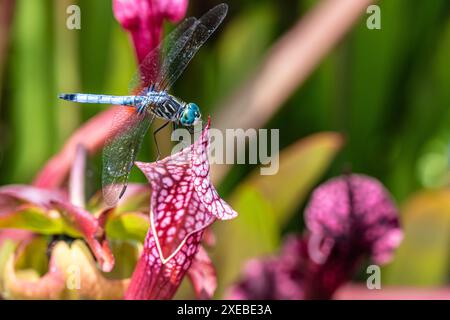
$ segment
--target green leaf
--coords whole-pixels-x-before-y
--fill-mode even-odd
[[[289,219],[292,212],[302,204],[310,190],[323,174],[343,144],[343,139],[341,135],[336,133],[326,132],[313,135],[303,139],[283,151],[280,156],[280,165],[278,173],[274,175],[264,176],[257,170],[242,184],[255,189],[264,198],[271,204],[276,220],[280,226]],[[239,187],[235,194],[240,194]]]
[[[149,228],[149,220],[147,216],[141,213],[135,212],[126,212],[128,213],[113,214],[108,220],[106,224],[106,234],[109,239],[122,240],[133,240],[138,241],[143,243]]]
[[[448,283],[448,271],[450,267],[450,192],[449,188],[440,190],[426,191],[419,193],[408,200],[403,209],[402,215],[403,219],[403,226],[405,237],[396,255],[394,262],[385,269],[386,278],[386,282],[390,284],[403,285],[429,286],[444,285]]]
[[[2,215],[0,217],[0,229],[5,228],[26,229],[41,234],[51,235],[52,234],[67,234],[74,237],[80,236],[79,232],[69,225],[66,222],[57,211],[46,211],[41,208],[33,206],[23,206],[21,209],[11,213]]]
[[[13,181],[17,182],[30,180],[31,178],[52,152],[52,145],[55,134],[54,128],[55,96],[52,86],[53,82],[53,68],[54,64],[51,40],[51,26],[52,16],[51,3],[46,1],[29,2],[23,1],[17,1],[15,12],[12,39],[13,53],[10,66],[11,72],[9,88],[20,88],[20,90],[11,90],[11,100],[8,105],[10,116],[11,135],[15,140],[7,154],[11,165],[4,173]]]
[[[110,272],[102,274],[109,279],[125,279],[131,277],[138,260],[140,256],[140,249],[142,248],[142,244],[134,242],[135,243],[124,241],[109,241],[115,258],[115,262],[113,270]]]
[[[4,288],[3,281],[4,283],[4,272],[6,264],[11,255],[13,254],[16,248],[17,244],[16,242],[8,239],[9,240],[6,240],[0,244],[0,293],[3,292]],[[1,299],[1,294],[0,297]]]
[[[276,17],[274,14],[275,8],[273,3],[262,3],[255,7],[251,7],[245,8],[236,16],[225,25],[223,31],[218,35],[217,56],[213,58],[219,60],[218,66],[219,70],[215,70],[213,66],[205,70],[213,70],[214,72],[205,84],[211,90],[204,90],[208,92],[219,90],[226,93],[235,88],[236,84],[244,80],[246,76],[257,64],[263,55],[273,36]],[[219,85],[216,87],[211,87],[211,83],[214,83],[214,79],[218,79]]]
[[[22,250],[18,250],[15,265],[16,270],[26,270],[30,269],[35,271],[39,275],[45,274],[48,270],[48,258],[46,254],[48,244],[47,240],[43,237],[36,237],[26,244]]]

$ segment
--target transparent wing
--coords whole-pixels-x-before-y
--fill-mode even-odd
[[[195,54],[222,22],[226,15],[229,7],[223,3],[216,6],[203,15],[200,19],[196,20],[193,26],[190,27],[188,38],[183,47],[176,52],[171,59],[166,59],[163,63],[156,84],[157,90],[169,90],[185,69]]]
[[[129,175],[144,137],[154,118],[147,111],[141,114],[137,113],[134,107],[123,107],[118,107],[114,115],[108,139],[103,151],[103,165],[102,180],[103,198],[107,205],[114,206],[125,191]],[[196,18],[188,18],[166,37],[164,41],[147,56],[139,68],[142,72],[137,72],[130,83],[130,91],[137,93],[144,87],[151,85],[158,76],[160,70],[160,55],[161,51],[165,52],[169,49],[167,53],[167,59],[171,59],[185,44],[193,30],[188,29],[194,25]]]
[[[147,91],[141,90],[154,85],[157,91],[168,90],[179,77],[195,54],[224,19],[228,8],[226,4],[220,4],[209,11],[199,19],[191,18],[186,19],[162,41],[160,45],[150,52],[142,62],[137,72],[130,83],[129,90],[134,94],[143,94]],[[103,152],[103,169],[102,180],[104,201],[110,206],[114,206],[125,191],[129,175],[144,137],[154,118],[150,112],[137,113],[134,107],[119,107],[115,114],[109,137]],[[157,107],[158,103],[156,101],[152,107]]]
[[[190,18],[183,21],[172,33],[167,36],[159,46],[149,53],[140,66],[130,85],[131,92],[139,92],[141,88],[145,88],[154,85],[156,91],[167,91],[180,76],[196,53],[209,37],[217,28],[223,20],[226,15],[228,8],[227,4],[219,4],[203,15],[200,19]]]
[[[160,77],[160,74],[163,69],[161,64],[167,63],[162,61],[162,56],[167,61],[172,60],[184,46],[189,39],[193,32],[195,27],[196,18],[192,17],[186,19],[173,30],[170,34],[165,37],[163,41],[148,54],[141,63],[137,71],[132,78],[129,84],[129,92],[133,94],[138,94],[142,88],[145,88],[155,84]]]
[[[102,174],[103,198],[107,205],[114,206],[125,191],[127,185],[128,177],[137,155],[144,137],[154,117],[146,112],[141,114],[137,113],[134,107],[124,107],[120,106],[114,115],[113,124],[110,131],[110,135],[103,150],[103,170]]]

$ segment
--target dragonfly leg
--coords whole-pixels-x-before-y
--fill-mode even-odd
[[[156,137],[156,134],[161,130],[167,126],[171,121],[167,121],[166,123],[161,126],[153,132],[154,141],[156,146],[158,156],[157,154],[156,162],[157,161],[158,161],[160,157],[160,152]]]
[[[127,188],[127,183],[125,183],[123,187],[119,196],[119,199],[121,199]],[[131,171],[131,168],[130,169]]]

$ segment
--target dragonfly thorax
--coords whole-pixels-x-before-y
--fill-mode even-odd
[[[157,92],[153,91],[146,96],[144,96],[139,106],[137,106],[138,112],[142,111],[146,109],[150,111],[155,115],[160,118],[173,122],[177,122],[181,111],[186,103],[167,93],[163,91],[161,92]]]
[[[195,126],[201,118],[201,114],[200,109],[196,103],[187,103],[176,97],[165,92],[160,92],[150,91],[141,103],[144,107],[147,105],[153,105],[154,107],[150,109],[155,115],[166,120],[180,124],[187,127]],[[139,106],[137,110],[141,109]]]

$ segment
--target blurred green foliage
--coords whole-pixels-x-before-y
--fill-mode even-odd
[[[309,135],[322,131],[335,131],[345,134],[346,144],[321,180],[339,174],[347,168],[376,177],[386,185],[398,203],[402,203],[419,189],[444,187],[448,182],[448,160],[450,133],[450,2],[446,0],[419,1],[401,0],[380,0],[382,30],[368,30],[364,15],[340,44],[329,53],[305,84],[294,93],[266,127],[280,129],[280,146],[284,148]],[[28,183],[48,158],[56,152],[75,128],[101,110],[103,106],[70,104],[56,99],[58,92],[126,93],[129,81],[136,67],[133,50],[125,33],[113,18],[111,1],[67,0],[17,0],[14,20],[10,35],[10,45],[2,76],[0,102],[0,184]],[[214,113],[214,106],[231,94],[258,66],[272,44],[319,1],[307,0],[253,0],[245,1],[229,0],[230,12],[224,24],[200,51],[174,87],[174,91],[186,101],[195,101],[202,107],[204,114]],[[255,166],[240,165],[234,167],[221,187],[221,191],[231,196]],[[388,269],[390,283],[436,284],[444,282],[447,276],[402,280],[402,267]],[[81,7],[81,30],[68,30],[65,24],[67,6],[75,3]],[[255,203],[253,207],[242,209],[264,212],[266,204],[255,192],[245,192],[236,204]],[[198,16],[219,1],[191,0],[188,15]],[[281,228],[300,230],[301,199],[289,215],[291,222]],[[154,159],[152,139],[148,139],[139,157],[143,160]],[[144,181],[140,173],[134,168],[132,179]],[[441,258],[431,258],[429,264],[442,264]],[[254,233],[264,233],[268,225],[264,225]],[[98,173],[100,163],[96,158]],[[304,193],[311,191],[312,184]]]

